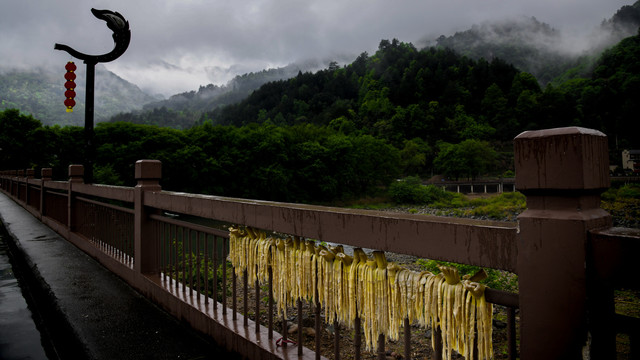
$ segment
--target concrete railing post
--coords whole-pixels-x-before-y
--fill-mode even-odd
[[[144,205],[144,194],[148,191],[161,191],[160,181],[162,164],[157,160],[138,160],[135,165],[135,177],[137,184],[134,189],[134,267],[135,271],[145,274],[155,274],[159,273],[159,245],[156,239],[152,238],[152,227],[148,215],[148,211]]]
[[[44,181],[51,181],[52,179],[53,173],[53,169],[51,168],[42,168],[41,171],[41,179]]]
[[[74,201],[73,196],[73,184],[80,184],[84,183],[84,165],[69,165],[68,170],[69,179],[68,182],[68,217],[67,215],[68,222],[67,227],[70,232],[75,230],[75,222],[73,210]]]
[[[46,181],[50,181],[52,180],[53,172],[52,168],[42,168],[41,171],[41,176],[40,199],[40,216],[42,217],[45,213],[45,208],[44,210],[45,202],[45,198],[46,194],[45,183]]]
[[[35,170],[33,169],[26,169],[25,172],[25,205],[29,206],[31,198],[30,200],[31,195],[29,189],[29,180],[34,178],[35,176]]]
[[[18,171],[17,188],[17,194],[16,198],[21,201],[22,201],[22,196],[21,192],[22,188],[22,182],[26,183],[26,169],[22,169]]]
[[[14,169],[12,179],[11,194],[17,199],[18,199],[19,191],[19,183],[18,179],[19,175],[19,171]]]
[[[84,183],[84,166],[82,165],[69,165],[68,171],[69,173],[69,182],[72,183]]]
[[[589,230],[611,226],[611,218],[608,213],[600,208],[600,193],[610,186],[607,137],[599,131],[575,127],[535,131],[527,131],[516,137],[514,141],[516,176],[516,188],[527,196],[527,209],[519,216],[518,253],[518,267],[521,326],[521,360],[555,359],[583,359],[583,355],[590,356],[590,333],[587,306],[587,275],[586,262]]]

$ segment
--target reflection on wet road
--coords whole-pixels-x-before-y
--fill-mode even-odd
[[[41,344],[41,336],[35,324],[30,310],[27,305],[18,282],[14,274],[10,261],[8,253],[8,249],[4,239],[0,236],[0,359],[6,360],[29,359],[48,359]]]

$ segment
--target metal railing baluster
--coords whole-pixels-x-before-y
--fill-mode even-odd
[[[406,318],[405,317],[403,326],[404,330],[404,359],[409,360],[411,359],[411,330],[410,323],[408,318]]]
[[[506,307],[507,313],[507,334],[508,352],[508,356],[509,360],[515,360],[517,357],[516,339],[515,308],[511,307]]]
[[[378,335],[377,346],[377,359],[380,360],[386,360],[385,343],[385,337],[382,333]]]
[[[354,321],[354,353],[355,360],[360,360],[361,358],[361,321],[360,317],[356,315],[356,317]]]
[[[209,236],[205,233],[203,233],[204,239],[204,284],[205,304],[209,304],[209,274],[210,266],[208,248],[209,240]],[[215,298],[214,297],[214,302],[217,302]]]
[[[213,235],[213,289],[214,309],[217,309],[218,303],[218,269],[219,265],[218,262],[217,241],[217,237]],[[227,304],[223,301],[223,312],[226,313]],[[235,288],[234,289],[234,301],[235,299]],[[223,291],[227,290],[223,286]],[[235,281],[233,286],[235,287]],[[235,311],[234,314],[235,317]]]
[[[256,277],[255,284],[255,333],[258,334],[260,330],[260,287],[257,275]],[[258,271],[258,266],[256,263],[255,267],[256,275]]]
[[[227,254],[226,243],[225,239],[222,239],[223,246],[222,247],[223,251],[222,262],[222,278],[223,276],[222,282],[223,280],[222,292],[223,304],[226,304],[223,308],[223,314],[226,315],[227,301],[227,294],[226,296],[227,288],[227,262],[226,264]],[[234,317],[235,315],[235,308],[234,310]],[[235,284],[234,286],[234,291],[235,289]]]
[[[248,276],[247,269],[245,269],[243,275],[243,304],[244,326],[248,326]]]
[[[297,340],[298,350],[298,356],[302,356],[303,352],[303,310],[302,301],[299,297],[299,299],[297,299],[297,307],[298,329]]]
[[[336,316],[333,323],[334,331],[334,359],[336,360],[340,360],[340,326]]]
[[[201,285],[201,262],[202,260],[200,254],[201,243],[200,240],[201,235],[199,231],[195,231],[196,249],[196,280],[197,278],[196,285],[196,290],[198,305],[200,302],[200,298],[202,290]]]
[[[268,283],[269,289],[268,320],[268,338],[273,340],[273,309],[274,305],[273,296],[273,270],[270,265],[268,268]]]

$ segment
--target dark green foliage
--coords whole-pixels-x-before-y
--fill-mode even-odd
[[[560,77],[566,79],[577,76],[588,76],[593,69],[593,59],[603,50],[624,38],[635,34],[640,26],[640,1],[631,6],[627,5],[620,8],[614,16],[601,24],[599,37],[590,44],[591,48],[579,54],[573,54],[559,31],[533,17],[524,17],[472,26],[469,30],[458,32],[448,37],[442,36],[436,40],[437,46],[450,48],[473,59],[503,59],[523,71],[533,74],[541,84],[558,83],[556,78]],[[567,78],[567,72],[572,73]]]
[[[640,199],[640,186],[635,185],[626,185],[619,189],[617,196],[621,198],[627,198]]]
[[[623,40],[616,46],[606,51],[598,61],[591,80],[582,84],[580,96],[576,101],[582,112],[584,126],[598,129],[604,132],[612,139],[618,140],[618,148],[634,148],[640,146],[640,139],[637,135],[640,128],[637,117],[640,112],[640,105],[637,100],[640,96],[640,34]]]
[[[521,70],[532,73],[541,83],[545,84],[568,69],[572,63],[573,57],[560,51],[562,38],[560,32],[533,17],[529,18],[522,17],[518,19],[513,19],[479,25],[475,25],[470,29],[448,37],[442,36],[437,40],[437,46],[453,49],[473,59],[489,59],[498,58],[506,60]]]
[[[157,159],[163,162],[162,185],[165,189],[227,196],[286,201],[326,202],[345,197],[362,195],[380,186],[385,186],[399,174],[400,152],[383,140],[362,134],[347,135],[328,128],[305,125],[278,127],[271,125],[251,125],[243,127],[198,126],[186,131],[127,123],[100,123],[96,128],[97,157],[95,164],[95,177],[98,182],[119,185],[134,186],[134,163],[140,159]],[[83,162],[83,129],[76,127],[42,127],[41,123],[29,116],[20,115],[17,110],[0,111],[2,169],[11,169],[53,167],[55,179],[66,179],[68,164]]]
[[[31,166],[33,161],[40,158],[41,154],[38,154],[32,146],[33,142],[38,138],[47,137],[41,132],[37,131],[42,125],[40,121],[30,116],[20,114],[18,110],[14,109],[10,109],[0,113],[0,161],[3,167],[9,169],[23,169]]]
[[[515,68],[498,60],[490,62],[469,60],[448,49],[433,49],[417,50],[413,45],[395,40],[382,40],[374,57],[364,53],[351,64],[342,68],[335,67],[314,73],[301,73],[295,78],[266,84],[243,101],[235,105],[217,109],[205,116],[215,124],[225,124],[239,126],[255,122],[259,123],[270,122],[279,125],[283,123],[291,125],[303,122],[324,126],[329,125],[336,119],[353,124],[352,128],[389,141],[396,147],[401,147],[406,139],[421,138],[432,144],[439,138],[455,139],[464,136],[457,133],[465,125],[452,129],[446,129],[447,120],[455,117],[457,108],[461,107],[478,126],[486,126],[481,105],[488,87],[494,84],[503,92],[509,92],[517,72]],[[492,108],[491,119],[496,118],[496,108]],[[515,134],[503,134],[508,137]]]
[[[181,131],[174,129],[120,122],[99,124],[95,127],[97,150],[95,165],[95,180],[100,183],[135,186],[134,165],[138,159],[157,159],[163,162],[162,185],[164,189],[236,197],[297,202],[328,202],[346,197],[361,196],[379,187],[384,187],[399,175],[400,151],[380,139],[364,134],[347,135],[329,128],[309,125],[283,126],[253,124],[241,127],[204,125]],[[68,164],[83,162],[83,129],[78,127],[43,127],[40,122],[15,110],[0,111],[0,140],[2,169],[15,169],[53,167],[55,179],[66,179]]]
[[[607,21],[604,21],[601,25],[602,28],[607,29],[615,33],[620,33],[625,34],[629,32],[635,32],[638,28],[640,24],[640,1],[636,1],[633,5],[626,5],[621,7],[612,18]]]
[[[162,188],[189,192],[296,202],[326,202],[383,191],[391,182],[397,202],[427,202],[438,193],[427,193],[427,188],[393,180],[406,176],[428,176],[435,171],[456,179],[501,174],[513,169],[512,139],[524,130],[568,126],[582,126],[600,130],[609,136],[611,148],[640,148],[638,113],[640,91],[640,36],[631,36],[600,56],[589,59],[595,70],[590,71],[584,66],[569,71],[562,79],[542,89],[533,74],[520,71],[499,58],[474,60],[446,48],[416,49],[413,45],[395,40],[382,40],[375,55],[363,53],[352,63],[342,67],[333,62],[327,69],[312,73],[299,71],[294,78],[266,83],[240,103],[224,107],[195,109],[182,103],[197,99],[203,105],[208,97],[220,99],[224,91],[213,85],[172,98],[170,107],[158,107],[148,112],[121,114],[113,119],[123,121],[96,125],[97,154],[95,176],[100,182],[133,186],[134,162],[139,159],[160,159],[163,163]],[[83,129],[78,127],[43,126],[40,122],[15,110],[0,112],[0,157],[2,168],[53,167],[55,179],[66,179],[68,164],[82,162],[84,147]],[[553,35],[553,30],[538,24],[538,30]],[[28,79],[17,80],[11,80],[27,87]],[[237,82],[255,83],[250,76]],[[200,117],[194,126],[194,116]]]
[[[612,215],[614,226],[637,228],[640,227],[640,185],[636,184],[630,184],[619,187],[621,188],[611,188],[602,194],[602,208],[604,209]]]
[[[438,171],[446,176],[457,180],[462,177],[472,179],[491,170],[494,166],[496,161],[497,155],[493,148],[486,142],[473,139],[467,139],[458,144],[440,143],[438,155],[434,161],[434,165]]]
[[[407,178],[393,182],[389,187],[389,194],[393,201],[398,204],[422,204],[424,205],[448,198],[451,195],[439,187],[432,185],[422,185],[419,177],[408,177]]]
[[[196,91],[191,91],[173,95],[168,99],[149,103],[144,106],[143,110],[119,114],[111,118],[111,122],[125,121],[140,124],[150,124],[181,129],[189,128],[196,124],[203,124],[211,121],[209,112],[215,109],[240,102],[246,98],[255,90],[265,84],[283,79],[290,79],[305,69],[318,68],[320,64],[310,61],[305,63],[291,64],[281,68],[270,69],[236,76],[226,84],[221,86],[210,84],[206,86],[202,86]],[[276,124],[285,123],[274,118]]]
[[[41,122],[29,115],[25,115],[14,109],[0,111],[0,169],[22,169],[33,168],[37,170],[46,167],[54,168],[54,177],[61,179],[66,179],[68,165],[81,162],[83,158],[84,133],[82,128],[73,127],[43,126]]]
[[[400,150],[408,139],[420,139],[433,149],[438,141],[457,143],[470,139],[488,141],[493,148],[500,149],[522,131],[574,125],[599,129],[626,146],[632,146],[636,140],[627,129],[636,130],[632,114],[637,113],[638,84],[637,35],[623,41],[617,46],[609,50],[596,62],[593,57],[585,57],[595,68],[592,79],[579,78],[580,74],[592,75],[585,67],[570,70],[563,78],[566,82],[556,82],[543,90],[532,74],[520,71],[496,57],[490,61],[469,59],[447,48],[431,48],[419,50],[407,43],[383,40],[374,56],[364,53],[351,64],[341,68],[335,67],[314,73],[300,73],[297,77],[267,84],[240,103],[207,113],[203,118],[213,123],[240,126],[252,123],[269,123],[277,125],[307,123],[326,126],[348,133],[359,132],[385,139]],[[425,156],[423,169],[403,166],[406,175],[431,169],[431,156]],[[546,33],[554,34],[553,30],[537,23]],[[481,174],[472,172],[469,176]]]
[[[490,288],[504,291],[517,292],[518,288],[518,280],[516,275],[514,274],[499,270],[493,269],[484,269],[488,277],[480,282],[484,284]],[[472,276],[483,268],[471,265],[470,265],[424,259],[418,259],[416,262],[422,269],[437,274],[441,272],[438,266],[445,266],[456,267],[458,270],[461,278],[466,275]]]
[[[640,185],[634,184],[630,184],[619,187],[621,188],[611,188],[606,191],[601,197],[603,201],[612,201],[630,199],[635,199],[640,200]]]

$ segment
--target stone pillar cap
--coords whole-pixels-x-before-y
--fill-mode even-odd
[[[606,137],[606,135],[598,130],[573,126],[575,127],[568,127],[547,129],[531,131],[525,131],[518,135],[515,139],[528,138],[546,137],[551,136],[570,135],[581,134],[588,135],[601,136]]]
[[[84,175],[84,167],[83,165],[79,165],[75,164],[77,165],[69,165],[68,170],[69,181],[72,182],[77,183],[81,183],[85,180],[83,179]]]
[[[558,128],[523,132],[514,139],[514,156],[516,172],[516,188],[521,191],[534,190],[588,190],[607,189],[610,185],[608,143],[606,135],[596,130],[578,127]]]
[[[161,179],[162,165],[161,161],[157,160],[138,160],[135,164],[135,180],[150,180],[154,179],[159,180]]]

